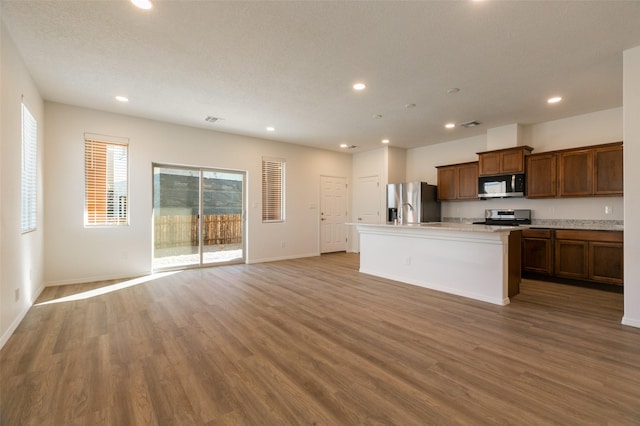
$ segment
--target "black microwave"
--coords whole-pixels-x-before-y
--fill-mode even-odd
[[[485,176],[479,177],[478,184],[478,197],[482,199],[491,198],[520,197],[524,197],[525,193],[525,174],[509,174],[507,175]]]

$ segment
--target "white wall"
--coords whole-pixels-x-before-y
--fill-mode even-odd
[[[592,198],[558,199],[505,199],[446,202],[442,203],[442,216],[466,219],[481,218],[485,209],[506,207],[531,209],[533,219],[623,220],[623,197],[594,197]],[[622,141],[622,108],[616,108],[529,126],[522,126],[521,142],[534,148],[533,153]],[[485,135],[450,142],[407,150],[407,180],[427,180],[430,184],[438,181],[435,166],[478,160],[476,153],[488,150]],[[605,214],[605,205],[611,208],[611,214]],[[625,140],[625,153],[628,147]]]
[[[486,150],[486,135],[465,138],[443,143],[410,149],[407,150],[407,162],[406,181],[422,181],[432,184],[437,184],[437,171],[436,166],[468,162],[477,161],[478,157],[476,153]]]
[[[152,163],[186,165],[247,171],[247,208],[247,261],[251,262],[319,255],[319,223],[320,175],[351,177],[351,157],[346,154],[307,148],[300,146],[175,125],[53,103],[46,103],[46,138],[45,225],[45,281],[47,285],[73,283],[131,276],[150,272],[152,261]],[[126,227],[94,229],[83,227],[84,188],[84,136],[86,132],[129,138],[130,178],[130,225]],[[261,156],[279,157],[286,159],[286,222],[263,224],[261,220]]]
[[[401,148],[389,147],[385,148],[387,155],[387,183],[399,183],[404,182],[406,171],[406,150]]]
[[[42,199],[44,114],[43,101],[28,73],[20,55],[2,23],[0,30],[0,74],[1,84],[0,160],[0,287],[0,348],[4,345],[42,289],[43,239],[43,204]],[[21,205],[21,110],[22,96],[25,103],[38,124],[37,181],[37,230],[22,235],[20,229]],[[21,294],[17,302],[15,297],[16,289]]]
[[[625,293],[625,303],[623,323],[640,327],[640,262],[640,221],[640,191],[636,186],[640,179],[640,54],[640,46],[624,52],[624,62],[623,69],[624,81],[623,85],[624,121],[624,165],[625,199],[624,209],[625,225],[624,245],[625,249],[624,261]]]

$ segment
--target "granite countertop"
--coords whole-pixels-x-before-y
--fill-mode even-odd
[[[588,230],[621,231],[624,231],[624,225],[619,221],[609,221],[587,220],[533,220],[533,223],[528,227],[533,228],[542,228],[565,229]]]
[[[533,219],[531,225],[522,225],[521,228],[540,228],[563,229],[590,230],[615,231],[624,231],[624,225],[622,220],[593,220],[571,219]],[[444,218],[443,221],[447,223],[460,224],[470,224],[475,221],[482,221],[484,218]]]

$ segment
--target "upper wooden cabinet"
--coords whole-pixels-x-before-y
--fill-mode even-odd
[[[559,160],[559,196],[566,197],[601,195],[623,195],[623,149],[622,142],[612,144],[602,145],[593,147],[562,151],[558,152]]]
[[[580,149],[576,150],[564,151],[559,154],[559,172],[560,178],[559,195],[564,197],[569,196],[588,196],[593,194],[593,151],[590,149]]]
[[[437,167],[438,181],[437,190],[438,200],[442,201],[463,200],[470,200],[477,199],[478,181],[478,162],[464,163]]]
[[[478,162],[472,162],[474,163],[463,164],[458,166],[458,199],[464,199],[469,200],[478,198]]]
[[[458,192],[457,173],[456,166],[442,166],[437,169],[437,196],[438,200],[453,200],[457,199]]]
[[[542,154],[534,154],[527,156],[526,163],[526,187],[527,197],[532,198],[543,198],[556,197],[558,192],[557,189],[557,155],[554,153],[544,153]]]
[[[594,195],[623,195],[623,145],[618,145],[608,146],[594,149],[593,157],[594,165]]]
[[[524,173],[525,167],[525,157],[530,154],[533,148],[526,146],[490,151],[478,153],[479,157],[479,176],[486,176],[510,173]]]
[[[621,141],[616,143],[528,155],[526,160],[527,198],[574,197],[583,197],[609,195],[623,195],[623,146]]]

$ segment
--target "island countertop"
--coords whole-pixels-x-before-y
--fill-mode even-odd
[[[426,223],[405,224],[383,223],[376,224],[370,223],[346,223],[348,225],[374,227],[389,228],[399,230],[405,229],[416,230],[420,229],[429,230],[438,230],[436,229],[452,231],[493,233],[494,232],[508,232],[523,229],[519,226],[500,226],[475,224],[444,222],[424,222]]]

